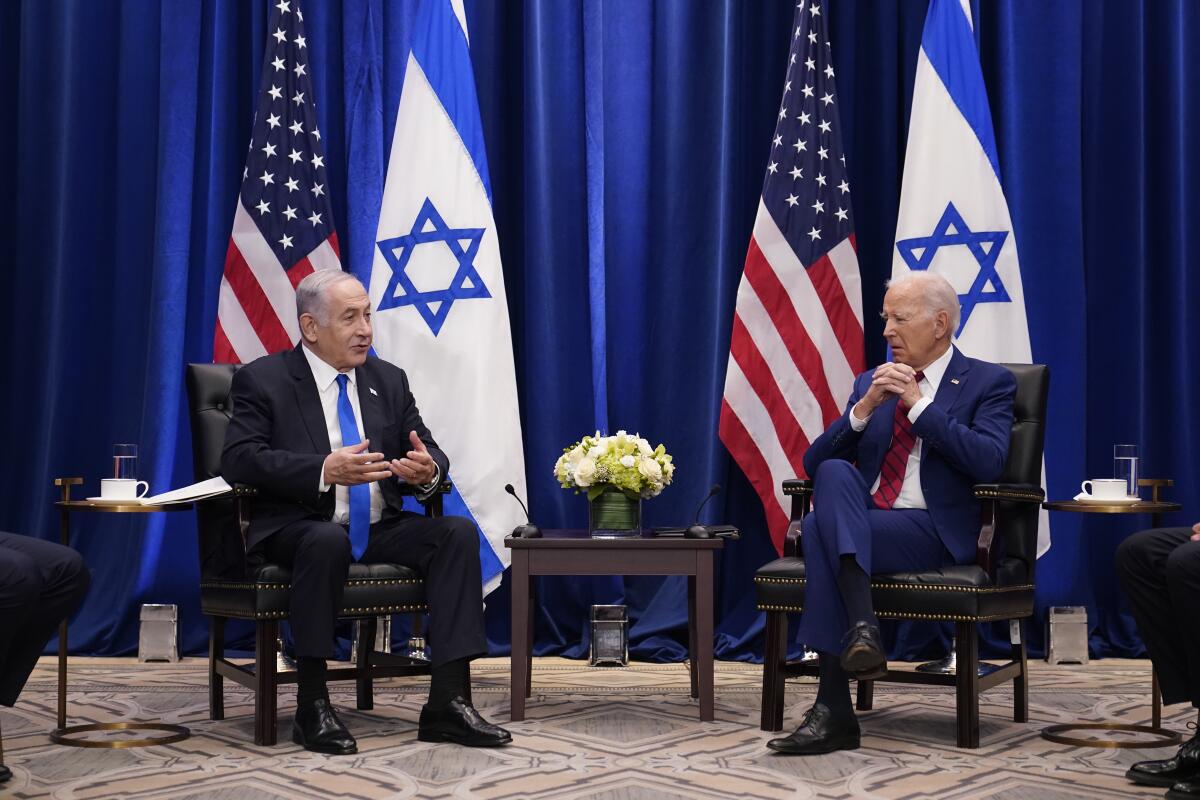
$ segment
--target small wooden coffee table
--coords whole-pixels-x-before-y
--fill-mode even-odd
[[[543,530],[543,537],[534,539],[506,538],[505,545],[512,550],[512,608],[511,721],[524,720],[526,700],[531,693],[531,676],[534,608],[532,578],[541,575],[615,576],[638,575],[688,575],[688,601],[691,695],[699,700],[700,721],[714,720],[713,651],[713,613],[714,553],[723,547],[722,538],[698,539],[653,537],[647,530],[641,537],[593,539],[586,530]]]

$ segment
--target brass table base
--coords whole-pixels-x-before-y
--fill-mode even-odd
[[[1107,748],[1145,748],[1178,745],[1181,741],[1180,734],[1163,728],[1154,726],[1112,722],[1100,722],[1098,723],[1078,723],[1054,725],[1042,729],[1041,736],[1049,741],[1076,746]],[[1145,734],[1157,738],[1143,741],[1116,741],[1109,739],[1095,739],[1065,735],[1068,732],[1081,730],[1114,730]]]
[[[190,737],[190,730],[184,726],[158,723],[130,722],[107,722],[103,723],[83,724],[57,729],[50,734],[51,741],[57,744],[75,747],[110,749],[120,749],[168,744],[182,741]],[[112,731],[115,730],[149,730],[166,732],[171,735],[136,739],[103,740],[77,739],[67,738],[76,734],[100,731]]]

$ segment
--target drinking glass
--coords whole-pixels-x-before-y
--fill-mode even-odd
[[[113,453],[113,478],[124,479],[136,479],[137,471],[138,445],[130,443],[114,444]]]
[[[1131,444],[1116,444],[1114,448],[1114,478],[1125,480],[1127,485],[1127,496],[1132,497],[1138,496],[1139,457],[1137,445]]]

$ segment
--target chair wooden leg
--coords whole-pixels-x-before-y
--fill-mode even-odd
[[[787,616],[784,611],[767,611],[764,632],[765,641],[763,665],[763,687],[761,704],[760,729],[766,731],[780,731],[783,725],[785,682],[784,668],[786,657]]]
[[[1028,686],[1028,662],[1024,620],[1013,620],[1010,624],[1010,638],[1016,640],[1012,645],[1012,659],[1020,664],[1020,673],[1013,681],[1014,711],[1014,721],[1022,723],[1028,722],[1029,691]]]
[[[371,654],[374,649],[378,626],[378,622],[376,616],[356,620],[355,624],[359,626],[357,640],[357,650],[355,657],[357,670],[356,685],[356,705],[359,710],[373,710],[373,677],[371,673]]]
[[[223,677],[217,670],[217,660],[224,657],[224,639],[225,619],[221,617],[210,617],[210,631],[208,671],[210,719],[215,720],[224,720],[223,685]]]
[[[861,680],[857,682],[857,710],[862,711],[868,711],[873,709],[873,694],[874,680]]]
[[[979,650],[976,622],[958,622],[957,627],[956,715],[957,723],[957,746],[965,748],[979,748]]]
[[[255,741],[257,745],[271,746],[277,743],[277,711],[278,707],[277,690],[276,653],[279,624],[276,619],[256,621],[255,684]]]

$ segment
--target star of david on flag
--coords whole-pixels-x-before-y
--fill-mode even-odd
[[[383,311],[413,304],[434,335],[438,335],[455,301],[492,297],[474,264],[485,230],[481,228],[449,228],[431,200],[427,196],[408,234],[379,241],[377,246],[393,272],[376,310]],[[458,267],[445,289],[419,290],[406,270],[415,249],[421,245],[435,245],[443,243],[455,258]]]
[[[1015,232],[1002,185],[998,153],[968,0],[930,0],[918,57],[893,258],[893,278],[910,270],[933,270],[947,279],[959,295],[962,317],[953,343],[968,356],[999,363],[1032,363],[1032,354]],[[1048,513],[1042,509],[1039,522],[1038,555],[1050,547]]]
[[[503,489],[507,483],[528,506],[522,438],[506,292],[493,212],[485,146],[471,63],[464,6],[451,0],[413,0],[417,7],[382,196],[373,259],[366,282],[373,307],[374,347],[379,356],[404,369],[425,421],[450,459],[451,494],[444,499],[444,513],[470,517],[480,529],[479,557],[485,595],[499,585],[510,555],[502,540],[526,517]]]
[[[961,308],[961,319],[955,336],[961,336],[976,305],[983,303],[1002,303],[1012,301],[997,270],[998,257],[1008,236],[1008,231],[972,231],[951,201],[929,236],[915,237],[896,241],[897,250],[910,270],[928,270],[941,247],[964,246],[979,265],[979,270],[966,293],[958,295]],[[984,291],[990,283],[991,291]]]

